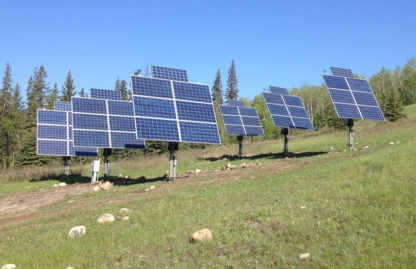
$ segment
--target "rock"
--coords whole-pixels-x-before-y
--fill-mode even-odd
[[[97,192],[101,190],[102,189],[98,186],[95,186],[92,190],[93,192]]]
[[[72,267],[68,267],[65,269],[75,269],[75,268],[71,266]]]
[[[152,185],[152,187],[151,185],[149,189],[152,190],[150,191],[155,190],[155,186]]]
[[[396,144],[393,142],[388,143],[391,145],[392,145]]]
[[[14,264],[8,264],[4,265],[0,268],[3,269],[15,269],[16,267],[16,265]]]
[[[86,231],[86,230],[85,226],[78,226],[71,228],[71,229],[68,234],[69,239],[70,238],[81,237],[85,235]]]
[[[232,165],[228,168],[231,169],[236,169],[237,167],[237,165]]]
[[[225,166],[228,168],[232,167],[231,166],[231,163],[229,163]]]
[[[301,206],[301,209],[306,209],[306,206]]]
[[[112,188],[113,187],[113,183],[112,183],[108,181],[103,182],[105,183],[99,182],[99,188],[103,190],[107,190]]]
[[[64,182],[62,182],[57,185],[59,186],[66,186],[66,183]]]
[[[195,173],[195,171],[191,170],[189,170],[185,173],[192,174],[190,173]]]
[[[130,177],[129,176],[125,176],[125,179],[130,179]]]
[[[129,220],[129,218],[130,217],[126,216],[121,219],[124,221]]]
[[[147,188],[146,187],[145,192],[149,192],[150,190],[151,189]]]
[[[200,230],[194,233],[193,232],[192,238],[193,240],[198,242],[201,241],[209,241],[213,239],[212,234],[210,230],[206,228],[204,228]]]
[[[330,146],[330,150],[333,150],[335,148],[331,147]]]
[[[119,211],[120,214],[128,214],[132,212],[128,209],[126,208],[121,208]]]
[[[75,201],[73,200],[69,200],[68,203],[73,203]]]
[[[245,163],[239,165],[241,169],[242,168],[246,168],[248,165]]]
[[[53,187],[58,187],[58,185],[56,184],[54,184]]]
[[[305,259],[310,258],[310,253],[303,253],[305,254],[301,254],[299,257],[299,259]]]
[[[203,171],[199,169],[197,169],[196,168],[195,173],[199,173]]]
[[[120,177],[123,177],[123,175],[121,174],[117,175]]]
[[[370,147],[369,146],[367,145],[362,148],[366,149]]]
[[[105,213],[101,215],[100,216],[97,220],[98,223],[113,222],[115,219],[114,215],[109,213]]]
[[[225,158],[221,159],[227,161],[228,159],[224,157]]]

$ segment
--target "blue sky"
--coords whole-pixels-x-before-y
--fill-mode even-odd
[[[13,79],[25,90],[29,79],[35,68],[43,64],[49,75],[47,80],[51,87],[56,82],[60,90],[70,69],[78,92],[83,86],[88,93],[90,88],[114,89],[114,84],[118,77],[129,81],[131,74],[137,69],[145,70],[147,66],[155,65],[183,69],[187,69],[190,82],[198,82],[212,86],[217,70],[221,70],[224,92],[232,58],[235,62],[241,97],[253,98],[269,85],[289,88],[321,84],[323,70],[330,72],[330,66],[349,68],[355,73],[368,77],[374,75],[383,67],[394,70],[416,55],[416,22],[415,17],[416,1],[244,1],[180,1],[105,1],[28,1],[0,0],[0,8],[3,12],[0,18],[0,60],[2,75],[7,62],[11,63]]]

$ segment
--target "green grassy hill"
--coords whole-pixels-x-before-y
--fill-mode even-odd
[[[348,132],[331,133],[323,131],[290,137],[289,148],[292,157],[285,159],[281,153],[284,144],[281,140],[245,144],[244,151],[249,156],[243,159],[223,160],[223,155],[232,155],[238,152],[238,145],[211,147],[204,150],[178,152],[178,173],[199,169],[207,172],[169,182],[163,181],[141,183],[132,179],[129,185],[117,185],[108,191],[90,192],[88,184],[73,184],[60,189],[51,187],[57,180],[26,182],[4,182],[0,190],[0,229],[0,265],[14,263],[20,268],[131,268],[415,268],[416,264],[416,177],[415,173],[416,137],[416,105],[406,107],[407,118],[397,123],[355,122],[355,151],[347,151]],[[144,175],[148,178],[162,176],[168,169],[168,156],[148,157],[112,164],[112,175],[124,174],[134,178]],[[188,238],[191,234],[202,228],[211,229],[213,241],[193,244]],[[72,226],[85,225],[87,232],[82,238],[68,239],[67,235]],[[229,162],[238,165],[246,162],[250,167],[218,172],[213,171]],[[98,224],[96,220],[102,213],[111,213],[118,217],[114,223]],[[123,222],[118,210],[125,207],[130,209],[129,220]],[[46,204],[40,202],[45,196],[53,197],[59,194],[61,198]],[[33,211],[19,208],[19,203],[29,207],[28,201],[39,206],[32,206]],[[310,259],[298,259],[301,253],[310,253]],[[84,168],[84,179],[89,177],[88,168]],[[157,188],[153,191],[144,191],[152,185]],[[16,204],[15,211],[5,208]]]

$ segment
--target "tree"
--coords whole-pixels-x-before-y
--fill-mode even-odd
[[[394,122],[406,117],[406,115],[402,113],[403,109],[402,101],[401,101],[399,93],[393,90],[391,90],[386,93],[383,93],[381,105],[381,108],[385,117],[387,121]]]
[[[88,96],[85,92],[84,87],[82,87],[81,91],[79,93],[80,97],[88,97]]]
[[[221,105],[222,103],[223,105],[223,94],[221,76],[220,69],[218,69],[215,79],[214,84],[212,88],[212,94],[211,94],[213,102]]]
[[[229,76],[228,75],[226,94],[226,98],[227,100],[238,99],[238,91],[239,93],[238,86],[238,82],[235,67],[234,60],[232,60],[231,66],[228,72]]]
[[[67,101],[67,102],[71,101],[72,97],[76,95],[76,93],[73,78],[72,80],[72,75],[70,69],[64,83],[64,85],[62,88],[62,92],[61,101]]]
[[[46,108],[49,109],[54,109],[54,102],[57,101],[58,97],[58,87],[57,83],[55,83],[53,88],[49,90],[49,92],[46,98]]]
[[[36,67],[35,69],[33,79],[32,89],[34,92],[38,107],[40,108],[44,108],[45,107],[46,99],[45,101],[46,94],[49,90],[49,83],[46,82],[46,79],[48,76],[47,72],[43,65],[41,65],[38,71]]]
[[[0,112],[0,137],[1,135],[0,144],[0,152],[2,160],[3,168],[6,169],[8,165],[8,158],[10,154],[10,150],[12,145],[12,138],[10,122],[12,112],[11,108],[12,98],[13,85],[12,87],[13,81],[11,71],[12,71],[11,66],[7,62],[2,81],[2,88],[0,92],[0,105],[1,103]]]
[[[337,130],[344,130],[346,129],[346,125],[344,121],[344,119],[338,117],[333,106],[330,102],[328,102],[325,107],[324,110],[325,119],[327,127]]]

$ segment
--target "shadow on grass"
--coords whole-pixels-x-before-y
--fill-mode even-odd
[[[241,158],[236,155],[225,155],[215,158],[205,158],[206,161],[215,162],[215,161],[224,160],[234,161],[235,160],[249,160],[254,161],[260,159],[285,159],[286,157],[283,152],[279,153],[271,153],[261,154],[249,156],[242,156]],[[300,158],[316,156],[324,154],[327,154],[328,152],[323,151],[320,151],[316,152],[303,152],[297,153],[289,152],[287,157],[290,158]]]

